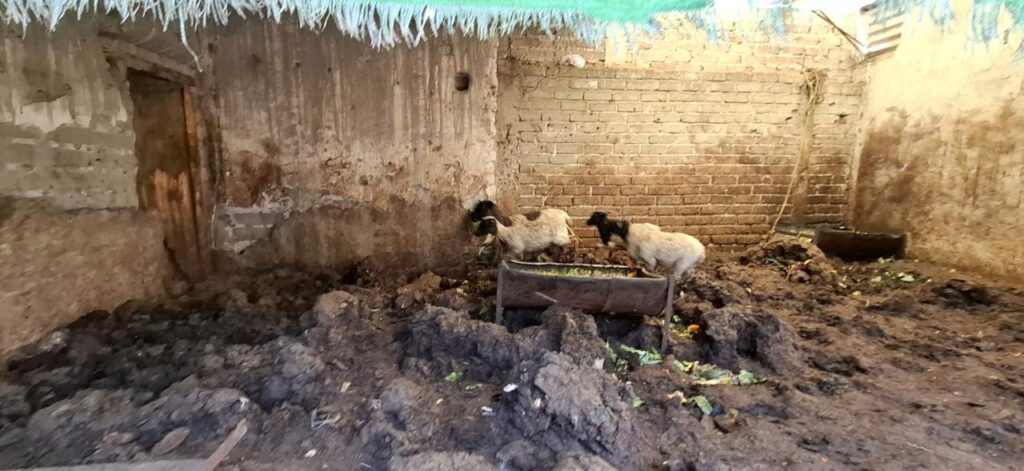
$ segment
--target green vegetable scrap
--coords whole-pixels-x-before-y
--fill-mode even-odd
[[[621,345],[620,347],[623,351],[637,355],[639,363],[643,366],[647,366],[659,364],[663,359],[659,353],[652,351],[645,351],[633,348],[626,345]]]
[[[626,278],[633,277],[633,274],[612,270],[605,270],[589,267],[579,267],[572,266],[568,267],[559,267],[547,268],[536,270],[529,270],[541,274],[555,276],[560,276],[583,277],[604,279],[613,278]]]
[[[454,383],[459,382],[462,378],[462,373],[458,371],[453,371],[445,376],[444,380],[449,383]]]
[[[638,398],[634,398],[632,402],[633,408],[637,408],[641,407],[644,403],[643,399]]]
[[[752,373],[748,371],[744,370],[740,370],[739,374],[735,378],[738,382],[739,385],[747,385],[758,384],[766,381],[765,378],[758,377]]]
[[[605,349],[612,363],[613,368],[616,372],[623,373],[627,371],[629,366],[627,361],[619,357],[616,353],[607,341],[605,344]]]
[[[706,397],[702,395],[698,395],[690,399],[690,401],[696,404],[703,414],[707,415],[711,415],[714,409],[710,401]]]
[[[763,383],[766,379],[755,375],[749,371],[741,370],[737,373],[708,364],[701,364],[695,361],[691,362],[677,360],[674,365],[675,367],[695,380],[695,384],[700,385],[749,385]]]

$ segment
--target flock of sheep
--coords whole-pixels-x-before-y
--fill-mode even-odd
[[[666,351],[670,334],[670,326],[675,287],[683,275],[689,275],[693,269],[705,260],[705,248],[699,240],[687,234],[662,231],[659,226],[647,223],[631,223],[627,221],[609,218],[605,212],[593,212],[586,225],[597,227],[603,245],[611,247],[622,246],[635,261],[643,263],[648,270],[653,272],[660,266],[672,270],[671,282],[668,287],[663,314],[661,350]],[[563,210],[548,208],[529,213],[505,217],[492,201],[485,200],[476,204],[469,218],[477,224],[475,235],[494,237],[507,248],[512,257],[521,258],[525,252],[541,251],[553,247],[563,248],[575,239],[571,226],[571,217]]]
[[[623,246],[633,259],[644,264],[647,269],[652,272],[659,266],[672,270],[672,279],[677,281],[705,259],[705,248],[699,240],[687,234],[662,231],[659,226],[647,223],[631,223],[625,220],[611,219],[605,212],[593,212],[586,225],[596,226],[603,244],[610,247]],[[507,248],[512,257],[521,259],[525,252],[541,251],[553,247],[566,247],[576,237],[571,228],[571,217],[563,210],[548,208],[529,213],[505,217],[492,201],[485,200],[477,203],[470,215],[470,219],[478,224],[475,232],[477,236],[493,236]]]

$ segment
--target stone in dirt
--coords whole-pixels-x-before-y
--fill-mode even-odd
[[[520,385],[512,397],[513,422],[525,435],[543,437],[543,442],[556,451],[573,451],[581,448],[601,456],[618,466],[632,467],[639,464],[631,462],[639,448],[638,438],[635,426],[634,395],[628,387],[601,370],[578,364],[564,354],[548,352],[537,360],[524,362],[516,367],[509,381]]]
[[[8,420],[13,420],[19,417],[27,415],[31,412],[31,407],[27,400],[27,388],[21,385],[13,384],[4,381],[0,381],[0,429],[4,426]]]
[[[792,371],[802,364],[800,352],[796,348],[794,332],[788,325],[775,316],[758,312],[743,306],[728,306],[708,313],[703,317],[707,325],[705,332],[712,340],[710,347],[710,362],[722,368],[733,370],[742,368],[755,371],[767,369],[778,373]]]
[[[179,447],[187,438],[192,431],[186,427],[179,427],[166,434],[160,441],[155,444],[151,450],[151,453],[155,455],[163,455],[169,453]]]
[[[466,363],[466,376],[484,379],[491,378],[498,379],[521,361],[536,358],[548,351],[563,352],[582,365],[592,365],[595,359],[604,358],[603,342],[599,336],[594,318],[579,311],[555,306],[545,311],[541,316],[542,324],[525,328],[513,335],[502,326],[492,323],[470,319],[467,313],[429,306],[414,316],[411,326],[411,337],[408,350],[409,356],[428,360],[434,367],[433,374],[442,374],[453,359]]]
[[[259,404],[263,407],[268,409],[287,401],[291,398],[292,393],[290,381],[285,377],[278,375],[268,377],[263,383],[258,399]]]
[[[290,343],[283,348],[280,355],[281,369],[282,374],[286,377],[305,381],[317,375],[323,371],[325,367],[323,363],[317,355],[315,351],[303,344],[296,341]]]
[[[394,471],[497,471],[499,468],[490,463],[487,459],[480,456],[463,452],[443,452],[434,451],[416,454],[408,457],[391,459],[390,468]]]
[[[777,266],[782,273],[791,281],[802,283],[814,283],[834,285],[838,282],[839,276],[833,265],[819,248],[813,244],[790,237],[778,237],[750,248],[739,257],[738,261],[742,264]]]
[[[934,286],[930,296],[926,296],[924,301],[949,307],[967,309],[978,306],[991,306],[998,301],[996,294],[986,287],[981,285],[977,285],[962,279],[952,279],[944,283]]]
[[[395,304],[397,308],[404,309],[419,304],[430,302],[435,294],[440,291],[442,278],[440,276],[428,271],[412,282],[398,289]]]
[[[313,308],[313,312],[317,320],[321,325],[329,323],[332,320],[342,315],[355,306],[358,302],[358,298],[346,291],[341,290],[337,290],[322,295],[318,298]]]
[[[499,325],[492,323],[471,320],[467,313],[454,311],[446,308],[428,306],[413,317],[410,329],[411,334],[407,350],[410,357],[421,358],[430,362],[436,369],[430,373],[446,374],[451,358],[462,359],[467,362],[465,374],[469,377],[485,378],[499,374],[512,368],[519,361],[520,353],[512,334]]]
[[[595,455],[582,453],[566,453],[559,456],[559,460],[551,471],[616,471],[616,468],[600,457]]]
[[[541,463],[551,460],[553,456],[550,451],[535,444],[529,441],[520,439],[510,442],[501,448],[497,453],[495,457],[501,464],[502,469],[509,465],[517,469],[524,470],[530,470],[537,469]]]

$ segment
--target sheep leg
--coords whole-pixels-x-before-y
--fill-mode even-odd
[[[673,275],[669,280],[666,295],[666,302],[663,311],[663,321],[662,332],[661,351],[664,355],[667,351],[671,334],[671,322],[674,311],[673,308],[673,301],[677,277]]]
[[[569,232],[570,239],[573,244],[574,250],[573,248],[574,253],[579,251],[580,242],[581,242],[579,238],[576,234],[572,229],[571,226],[567,226],[568,234]]]

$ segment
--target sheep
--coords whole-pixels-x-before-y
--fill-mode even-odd
[[[659,266],[671,268],[672,274],[665,305],[661,347],[663,351],[667,349],[671,322],[674,288],[684,275],[689,275],[696,266],[705,260],[706,254],[704,245],[697,239],[687,234],[681,233],[663,232],[659,226],[647,223],[638,223],[632,224],[624,220],[609,219],[606,213],[597,211],[587,221],[588,226],[596,226],[603,244],[609,246],[623,245],[631,257],[644,263],[649,271],[653,271]]]
[[[587,225],[597,227],[603,244],[610,246],[623,245],[631,257],[644,263],[649,271],[653,271],[658,265],[673,269],[673,279],[679,280],[685,274],[689,274],[695,266],[704,261],[706,253],[702,242],[687,234],[662,231],[659,226],[647,223],[630,223],[624,220],[610,220],[605,212],[594,212],[588,220]]]
[[[479,236],[485,235],[498,237],[513,253],[518,258],[522,257],[523,252],[539,250],[544,250],[552,246],[563,247],[571,242],[579,242],[571,227],[571,218],[565,211],[553,208],[548,208],[523,214],[519,214],[508,217],[503,214],[492,201],[484,200],[477,203],[469,217],[472,222],[481,221],[475,234]],[[507,234],[520,234],[511,236],[513,243],[500,239],[498,225],[513,230]],[[485,226],[483,222],[491,218],[496,224],[489,223]],[[515,250],[520,246],[524,247],[520,251]]]
[[[493,201],[487,200],[482,200],[476,204],[469,217],[472,222],[478,222],[488,216],[493,217],[499,222],[507,226],[513,225],[523,222],[536,220],[545,215],[557,219],[557,213],[564,213],[563,211],[550,208],[538,211],[532,211],[527,213],[514,215],[511,218],[506,216],[497,206]]]
[[[492,216],[485,216],[480,222],[475,232],[477,236],[493,235],[507,247],[514,258],[521,259],[525,252],[532,251],[544,250],[552,246],[562,247],[570,243],[572,232],[569,226],[571,220],[568,214],[563,211],[549,208],[546,215],[532,221],[528,220],[520,220],[510,226],[505,225]]]

